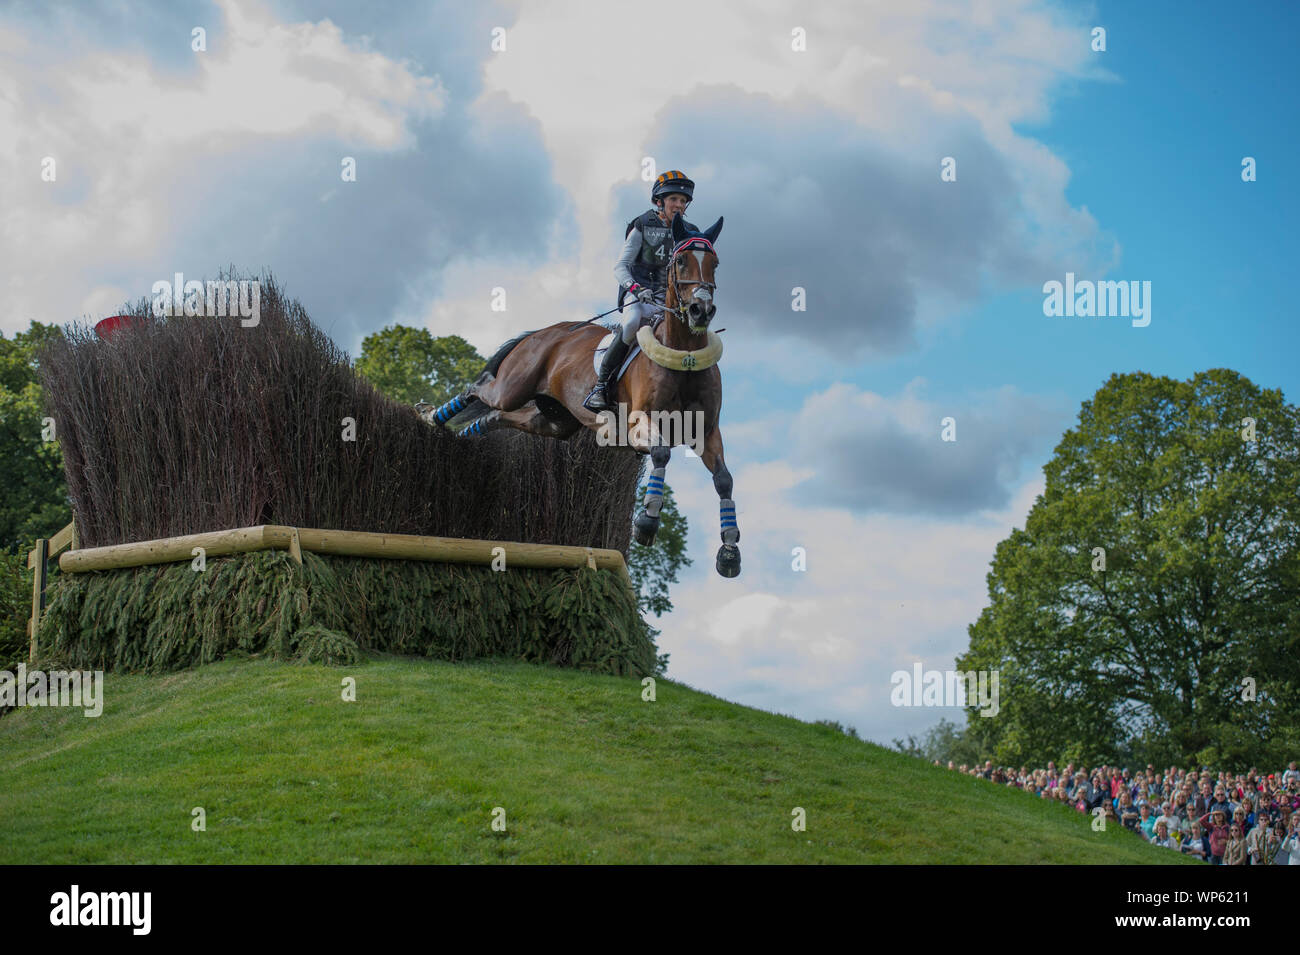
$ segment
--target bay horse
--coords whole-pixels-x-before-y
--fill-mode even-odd
[[[565,440],[585,427],[597,431],[602,444],[619,422],[652,421],[650,428],[625,426],[615,440],[651,457],[653,465],[643,505],[632,526],[637,543],[652,545],[658,529],[666,469],[673,446],[686,443],[692,432],[697,453],[710,472],[719,498],[722,545],[716,556],[716,572],[729,579],[740,574],[739,532],[732,495],[733,479],[725,464],[719,421],[722,392],[717,360],[722,351],[721,339],[708,327],[716,312],[713,297],[718,259],[713,246],[722,228],[723,218],[702,233],[688,230],[678,215],[671,224],[674,243],[662,316],[653,327],[643,326],[637,335],[641,348],[621,377],[609,384],[609,393],[620,413],[594,412],[582,406],[595,376],[593,353],[609,328],[584,322],[563,322],[523,334],[505,343],[489,361],[481,375],[469,388],[437,409],[422,403],[416,407],[427,422],[444,428],[450,419],[473,413],[472,419],[456,435],[470,438],[501,426]],[[671,426],[662,430],[653,423],[667,420]]]

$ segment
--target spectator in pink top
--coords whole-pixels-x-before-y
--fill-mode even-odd
[[[1201,826],[1207,828],[1210,845],[1210,862],[1215,865],[1222,864],[1224,851],[1228,840],[1229,834],[1226,821],[1226,813],[1222,810],[1215,810],[1202,816],[1200,820]]]

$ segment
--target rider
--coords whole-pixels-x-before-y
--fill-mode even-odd
[[[667,284],[667,269],[673,249],[672,223],[675,216],[682,215],[693,197],[694,182],[679,170],[670,170],[656,178],[651,194],[653,208],[634,219],[627,226],[624,248],[614,270],[620,284],[618,303],[620,313],[624,311],[624,298],[630,295],[636,299],[627,305],[620,335],[616,335],[603,357],[596,384],[583,406],[597,413],[611,406],[609,386],[611,378],[623,361],[643,321],[653,318],[660,309],[655,306],[664,302]],[[692,231],[698,231],[694,225],[683,219],[683,226]]]

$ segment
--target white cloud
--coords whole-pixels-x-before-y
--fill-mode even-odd
[[[1106,76],[1092,61],[1086,24],[1036,0],[1003,0],[997,3],[820,4],[796,8],[782,0],[735,4],[701,4],[688,0],[667,0],[654,6],[653,21],[664,24],[663,41],[651,31],[628,32],[648,15],[642,3],[559,0],[517,5],[518,17],[508,31],[508,50],[491,57],[485,69],[485,86],[523,101],[540,120],[561,181],[570,186],[583,228],[599,241],[606,238],[610,184],[630,180],[640,172],[641,153],[653,127],[673,120],[664,107],[699,88],[720,84],[785,100],[818,100],[843,111],[865,127],[936,162],[947,130],[916,123],[897,92],[906,85],[923,89],[956,121],[967,115],[976,119],[1000,148],[1012,148],[1011,123],[1046,118],[1049,92],[1066,77]],[[1060,195],[1062,166],[1042,149],[1015,151],[1021,171],[1049,188],[1043,211]],[[703,182],[714,176],[744,176],[743,163],[731,168],[686,170]],[[798,26],[807,32],[807,51],[791,50],[791,31]],[[658,157],[661,169],[675,165],[674,157]]]
[[[6,186],[4,215],[0,219],[0,257],[5,263],[3,332],[26,329],[29,320],[64,322],[90,310],[106,310],[122,303],[108,300],[102,277],[115,272],[131,274],[166,249],[175,230],[201,228],[201,222],[181,221],[177,210],[192,211],[193,197],[179,194],[199,163],[219,168],[224,156],[236,161],[252,143],[329,138],[355,149],[396,150],[411,145],[410,123],[437,117],[446,103],[439,79],[413,73],[406,65],[349,42],[330,21],[287,25],[275,22],[260,4],[243,0],[219,0],[225,29],[218,42],[211,36],[207,52],[195,53],[196,75],[179,80],[140,58],[126,57],[111,49],[80,50],[75,58],[16,24],[0,28],[0,175]],[[56,160],[57,182],[42,182],[40,162],[46,155]],[[208,195],[210,185],[196,187],[210,201],[227,201]],[[147,294],[148,284],[122,298]]]
[[[1040,474],[1018,486],[1008,507],[961,520],[925,520],[890,514],[859,515],[844,509],[809,506],[801,501],[799,485],[811,469],[783,460],[733,467],[743,569],[738,579],[718,577],[712,563],[718,544],[717,494],[703,465],[675,454],[666,478],[690,527],[690,556],[695,562],[671,589],[675,610],[658,622],[660,649],[671,654],[669,676],[729,699],[778,712],[795,712],[804,719],[831,718],[856,726],[864,736],[881,740],[921,731],[941,717],[963,721],[960,710],[898,709],[889,705],[890,675],[920,659],[926,668],[948,669],[969,644],[966,630],[987,603],[984,578],[997,543],[1023,522],[1045,482]],[[807,572],[792,570],[792,548],[805,548]]]
[[[714,571],[714,554],[719,545],[718,498],[706,469],[696,461],[674,454],[666,479],[690,528],[690,566],[672,588],[673,612],[658,622],[660,650],[672,655],[668,676],[727,698],[777,712],[796,712],[804,719],[837,719],[880,741],[922,730],[940,718],[962,720],[961,712],[894,708],[889,703],[890,675],[922,659],[925,668],[948,669],[969,643],[966,630],[987,603],[984,578],[998,542],[1023,522],[1045,485],[1042,473],[1016,487],[1008,507],[947,521],[877,512],[867,515],[808,503],[802,487],[819,466],[783,457],[758,463],[732,464],[743,570],[737,579],[723,579]],[[854,413],[901,420],[903,426],[932,430],[933,411],[917,393],[925,382],[919,378],[893,399],[839,384],[806,400],[801,409],[728,428],[728,443],[750,455],[754,428],[771,435],[795,429],[825,404]],[[792,569],[796,546],[806,551],[806,572]],[[994,390],[987,400],[1006,399],[1007,390]]]
[[[612,268],[622,231],[611,227],[616,192],[627,183],[648,194],[648,184],[640,180],[642,156],[673,122],[674,112],[719,86],[789,104],[823,104],[864,129],[897,161],[937,169],[956,132],[975,126],[1006,161],[1020,194],[1005,197],[1023,210],[1016,237],[990,266],[1021,277],[1047,259],[1090,255],[1098,227],[1086,210],[1074,210],[1064,196],[1069,170],[1047,148],[1012,131],[1012,124],[1045,119],[1051,92],[1065,79],[1106,77],[1088,48],[1088,26],[1078,17],[1034,0],[994,3],[825,4],[797,8],[781,0],[732,5],[669,0],[654,7],[655,22],[680,25],[663,30],[667,40],[628,30],[647,16],[641,3],[555,0],[515,5],[516,19],[507,26],[506,49],[486,58],[480,104],[505,95],[537,117],[556,178],[572,198],[572,226],[554,239],[551,264],[536,269],[481,261],[453,270],[423,320],[434,333],[460,333],[484,352],[524,328],[587,317],[613,304]],[[796,385],[812,385],[823,372],[827,356],[787,341],[769,343],[746,335],[746,315],[726,312],[720,323],[731,330],[727,365]],[[719,211],[709,201],[710,183],[754,184],[754,202],[760,204],[771,172],[744,154],[686,169],[700,184],[696,209],[710,221]],[[964,302],[938,287],[922,289],[915,320],[922,329],[949,321]],[[481,315],[488,293],[497,284],[513,290],[513,315]],[[935,113],[916,122],[916,93],[924,93]],[[807,52],[791,51],[791,29],[807,31]],[[659,170],[684,164],[677,156],[656,156]],[[794,169],[786,187],[793,193],[808,185]],[[925,247],[908,251],[913,257],[939,254]],[[728,302],[724,273],[719,303]]]

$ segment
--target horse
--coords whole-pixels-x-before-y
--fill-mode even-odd
[[[640,421],[638,428],[624,427],[615,440],[651,457],[653,463],[643,504],[633,523],[634,539],[645,547],[653,543],[659,526],[665,474],[673,446],[686,443],[687,422],[698,422],[694,431],[697,454],[711,473],[720,502],[721,546],[716,557],[716,571],[728,579],[740,574],[739,531],[732,497],[733,481],[725,462],[720,428],[721,376],[717,364],[723,343],[708,327],[716,312],[713,297],[718,259],[714,246],[724,219],[700,233],[686,228],[678,215],[672,223],[673,246],[663,313],[652,326],[643,325],[637,336],[642,349],[609,388],[621,421]],[[519,335],[501,346],[471,386],[436,410],[424,403],[416,406],[427,423],[445,428],[449,419],[473,412],[473,419],[456,433],[460,437],[473,437],[502,426],[566,441],[582,428],[595,429],[602,444],[609,443],[611,430],[617,431],[615,416],[608,409],[597,414],[582,406],[594,377],[593,354],[608,328],[586,322],[563,322]],[[661,430],[654,421],[683,424]]]

